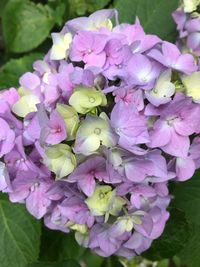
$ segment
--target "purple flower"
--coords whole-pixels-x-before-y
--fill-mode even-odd
[[[185,159],[179,158],[176,159],[176,168],[177,180],[182,181],[184,181],[190,179],[194,175],[195,171],[196,170],[194,161],[189,157]]]
[[[66,125],[64,120],[56,110],[54,110],[50,115],[48,119],[47,115],[46,113],[41,111],[38,115],[39,117],[39,121],[41,129],[41,136],[40,134],[41,141],[51,145],[59,144],[59,143],[67,138],[67,134]]]
[[[92,33],[88,31],[80,31],[74,38],[72,46],[72,49],[70,53],[70,59],[77,62],[82,61],[86,63],[86,67],[92,66],[101,67],[105,64],[106,58],[106,54],[104,50],[105,45],[107,40],[107,36],[102,34]]]
[[[35,217],[38,219],[42,218],[46,213],[48,209],[48,208],[51,204],[51,200],[47,193],[51,186],[53,181],[51,180],[47,177],[40,177],[40,174],[32,172],[30,170],[28,171],[23,171],[19,172],[12,184],[13,190],[9,195],[11,201],[14,202],[25,202],[27,210]]]
[[[4,163],[2,162],[0,162],[0,191],[5,192],[11,192],[12,190],[11,183],[8,171]]]
[[[129,74],[129,82],[131,85],[140,86],[140,88],[145,89],[152,89],[154,85],[155,81],[159,75],[162,68],[161,68],[159,64],[154,61],[150,61],[145,55],[139,54],[134,54],[131,58],[128,64],[127,70]]]
[[[13,148],[15,143],[15,133],[10,127],[8,123],[4,119],[0,118],[0,129],[1,127],[0,136],[0,158],[5,155],[9,153]]]
[[[177,46],[168,42],[164,41],[162,44],[162,52],[157,49],[152,49],[148,54],[149,57],[157,61],[167,67],[175,69],[187,74],[190,74],[197,70],[197,66],[195,64],[193,56],[189,54],[181,54],[181,53],[177,47]]]
[[[16,103],[19,99],[19,95],[16,89],[15,88],[11,88],[8,90],[1,91],[0,95],[0,99],[4,100],[5,101],[11,106]]]
[[[119,89],[114,91],[113,94],[115,97],[115,102],[118,103],[119,101],[123,101],[126,104],[132,106],[138,110],[138,111],[142,111],[144,108],[144,98],[143,91],[139,89],[137,90],[136,90],[129,88],[121,88]]]
[[[177,30],[180,31],[180,37],[185,37],[183,36],[187,35],[187,33],[188,32],[184,31],[184,27],[187,20],[187,14],[182,11],[184,10],[179,9],[175,10],[172,14],[172,16],[177,25]]]
[[[112,238],[112,234],[109,232],[109,228],[108,230],[97,224],[91,229],[91,233],[89,247],[93,249],[99,254],[102,256],[107,257],[113,254],[119,249],[121,244],[120,240],[113,237]]]
[[[161,42],[160,37],[159,39],[156,35],[152,35],[146,34],[145,33],[142,27],[138,18],[136,18],[136,21],[134,25],[127,24],[125,23],[117,26],[113,29],[114,31],[115,32],[123,34],[127,37],[126,38],[128,45],[132,45],[131,46],[133,53],[142,53],[150,49],[156,45],[157,44]]]
[[[25,88],[30,90],[33,91],[39,86],[41,82],[39,77],[35,74],[30,72],[28,72],[21,76],[21,78],[19,80],[20,85]]]
[[[56,74],[59,88],[61,89],[61,96],[65,101],[69,99],[72,93],[73,93],[74,85],[71,80],[71,75],[73,74],[74,68],[72,64],[68,64],[65,62],[61,62],[60,66],[59,67],[58,73]]]
[[[112,24],[110,20],[115,14],[116,21],[117,19],[117,10],[113,9],[103,9],[105,10],[100,10],[95,12],[88,17],[82,17],[71,20],[66,23],[66,28],[70,30],[73,33],[75,33],[81,30],[97,30],[101,28],[107,27],[108,28],[112,27]]]
[[[199,136],[195,138],[194,139],[190,147],[189,153],[191,157],[194,161],[195,163],[196,169],[200,168],[200,138]]]
[[[186,158],[188,154],[190,143],[188,136],[199,131],[199,105],[192,103],[191,98],[184,97],[181,95],[177,95],[175,99],[162,109],[158,110],[158,114],[160,114],[160,118],[154,123],[152,131],[150,133],[150,143],[148,143],[148,146],[153,148],[156,147],[161,147],[163,151],[167,153],[177,157]]]
[[[137,110],[130,106],[125,105],[124,103],[120,101],[114,107],[111,114],[111,124],[114,129],[119,136],[119,139],[118,144],[124,148],[130,149],[131,151],[131,147],[137,144],[146,143],[150,140],[149,139],[147,128],[146,121],[144,116],[139,114]]]
[[[53,34],[53,46],[42,60],[37,61],[33,64],[34,72],[28,72],[21,76],[19,89],[11,88],[0,93],[0,191],[7,192],[11,201],[25,204],[28,211],[38,219],[44,218],[45,225],[51,229],[67,232],[75,231],[76,240],[80,245],[90,249],[102,256],[107,257],[113,254],[129,258],[139,255],[150,247],[153,240],[161,235],[169,216],[167,209],[171,199],[168,188],[168,180],[183,181],[190,179],[200,166],[200,103],[188,96],[188,88],[183,88],[183,73],[191,75],[197,68],[192,54],[181,54],[180,49],[185,49],[185,45],[190,46],[192,52],[198,54],[200,44],[199,32],[200,19],[191,15],[186,15],[180,10],[173,14],[181,36],[176,45],[160,40],[158,36],[146,34],[137,17],[135,25],[118,24],[116,9],[98,11],[88,17],[77,18],[67,22],[61,32]],[[117,25],[113,27],[111,19],[115,15]],[[198,81],[194,93],[198,95]]]
[[[85,161],[79,165],[73,173],[68,176],[67,181],[70,182],[77,182],[77,183],[79,187],[87,196],[91,196],[94,192],[96,184],[95,182],[95,178],[100,181],[101,181],[107,180],[107,176],[108,176],[106,169],[106,162],[104,158],[99,156],[94,156]]]

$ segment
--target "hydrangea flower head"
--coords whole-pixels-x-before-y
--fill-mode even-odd
[[[109,9],[95,12],[88,17],[77,18],[67,22],[61,32],[52,34],[52,47],[43,60],[36,61],[33,65],[33,71],[23,74],[19,80],[19,89],[12,88],[0,92],[0,190],[9,194],[10,201],[24,203],[29,213],[38,219],[43,218],[45,225],[51,229],[66,232],[74,231],[78,244],[91,249],[102,256],[107,257],[113,254],[130,258],[142,253],[150,247],[152,242],[161,235],[170,216],[167,210],[171,199],[168,189],[168,181],[185,181],[192,177],[196,169],[200,168],[200,96],[199,85],[200,77],[198,63],[192,54],[199,54],[199,18],[192,18],[179,9],[174,15],[182,38],[187,38],[187,44],[192,44],[192,53],[182,53],[182,47],[162,40],[157,36],[145,33],[137,17],[135,24],[118,24],[117,10]],[[185,2],[186,10],[196,8],[196,1]]]

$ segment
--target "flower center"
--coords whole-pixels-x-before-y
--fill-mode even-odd
[[[92,49],[88,49],[87,52],[89,54],[91,54],[93,52]]]
[[[100,135],[101,133],[101,129],[100,128],[96,128],[95,127],[94,132],[96,135]]]
[[[89,100],[90,103],[94,103],[95,102],[95,98],[94,97],[90,97]]]

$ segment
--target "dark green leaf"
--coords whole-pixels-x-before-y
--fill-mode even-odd
[[[173,186],[172,194],[174,195],[174,200],[172,203],[172,205],[184,211],[186,215],[186,218],[192,222],[193,231],[188,243],[186,245],[184,249],[180,252],[179,256],[183,264],[189,267],[200,267],[200,215],[199,211],[200,207],[200,173],[198,170],[191,180],[182,183],[178,183]]]
[[[11,203],[3,197],[1,195],[0,202],[0,267],[25,267],[28,263],[36,261],[39,253],[40,237],[41,232],[40,227],[40,222],[35,220],[31,215],[29,215],[24,206],[25,205]]]
[[[80,267],[80,265],[76,262],[72,260],[68,260],[68,261],[59,262],[51,263],[40,262],[31,264],[26,267]]]
[[[136,15],[138,16],[146,32],[149,33],[156,34],[162,38],[170,40],[173,39],[175,30],[175,23],[173,22],[171,14],[173,10],[175,10],[178,6],[179,0],[172,0],[168,1],[164,0],[116,0],[116,4],[115,6],[119,12],[120,21],[125,22],[134,23]]]
[[[117,257],[113,256],[110,257],[104,260],[103,265],[102,263],[101,267],[123,267],[122,263],[120,263],[119,259]]]
[[[40,4],[35,4],[27,0],[10,0],[6,6],[4,10],[2,18],[3,32],[6,45],[9,50],[16,53],[25,52],[29,51],[36,47],[40,44],[45,40],[54,24],[52,13],[48,7]]]
[[[104,8],[110,1],[111,0],[97,0],[99,1],[93,0],[76,0],[72,1],[68,0],[70,5],[69,4],[70,10],[70,17],[76,16],[77,15],[82,16],[88,13],[91,13],[97,10]]]
[[[178,208],[184,211],[188,220],[197,224],[200,224],[200,211],[199,213],[200,207],[200,172],[197,172],[193,177],[193,178],[185,182],[175,184],[174,187],[172,194],[174,195],[174,200],[172,203],[173,206]]]
[[[67,0],[49,0],[48,3],[48,5],[51,9],[52,14],[54,18],[56,24],[59,24],[57,25],[62,26],[64,17],[65,12],[66,14],[66,9],[70,8],[68,6]]]
[[[194,223],[193,227],[193,231],[190,239],[186,246],[181,252],[178,256],[179,256],[183,264],[187,266],[188,267],[199,267],[200,265],[200,225],[195,225]]]
[[[146,252],[145,251],[144,256],[151,260],[161,260],[165,258],[170,258],[181,251],[185,246],[187,242],[189,239],[191,232],[191,226],[186,219],[185,216],[184,212],[174,208],[173,207],[170,211],[170,217],[166,225],[164,232],[159,239],[155,240],[152,245],[150,249]]]
[[[32,64],[35,60],[40,59],[41,59],[43,55],[40,53],[34,53],[27,55],[18,59],[12,59],[8,61],[5,65],[0,68],[0,88],[2,89],[14,86],[18,86],[18,80],[21,75],[27,71],[33,70],[32,69]]]
[[[0,18],[2,16],[4,9],[8,1],[9,0],[0,0]]]
[[[83,256],[82,256],[80,260],[88,267],[98,267],[102,266],[103,261],[104,263],[104,258],[100,256],[99,256],[90,250],[86,250],[86,251]]]
[[[72,233],[69,234],[56,231],[53,231],[46,228],[44,228],[42,232],[40,259],[40,260],[45,261],[54,261],[63,260],[74,259],[78,260],[83,254],[86,250],[78,245],[74,238],[74,234]]]

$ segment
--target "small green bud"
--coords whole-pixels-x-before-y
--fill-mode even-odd
[[[77,87],[71,96],[69,100],[69,103],[78,113],[85,114],[89,112],[94,108],[98,106],[105,106],[107,103],[106,97],[102,92],[97,90],[94,88],[81,87]]]
[[[68,141],[76,139],[75,138],[75,137],[79,124],[79,118],[78,114],[74,108],[69,106],[70,105],[58,104],[57,105],[56,110],[57,110],[64,120],[66,125],[67,133],[67,139]]]
[[[106,215],[106,218],[110,214],[114,216],[117,216],[126,202],[123,198],[116,196],[116,193],[114,189],[113,191],[111,186],[97,186],[95,190],[95,191],[91,197],[87,198],[86,203],[91,212],[94,216],[101,216]]]
[[[44,164],[53,172],[56,174],[56,179],[60,179],[68,175],[75,169],[76,165],[76,160],[75,155],[71,152],[71,148],[67,145],[65,144],[60,144],[52,146],[46,148],[45,151],[45,156],[43,160]]]

